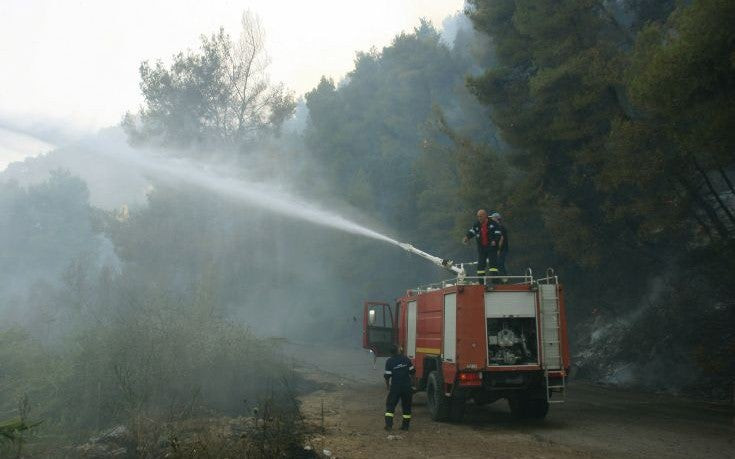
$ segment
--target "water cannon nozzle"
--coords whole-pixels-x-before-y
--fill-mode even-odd
[[[416,248],[412,245],[407,243],[400,243],[399,241],[398,245],[402,248],[408,252],[418,255],[430,261],[436,265],[444,268],[454,272],[459,275],[463,275],[464,272],[462,268],[457,268],[452,260],[446,259],[442,259],[438,257],[434,256]]]

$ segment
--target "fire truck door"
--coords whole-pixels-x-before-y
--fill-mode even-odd
[[[382,357],[390,355],[390,347],[396,343],[396,328],[390,305],[386,303],[370,302],[365,302],[364,307],[363,332],[363,348],[372,350],[376,356]]]

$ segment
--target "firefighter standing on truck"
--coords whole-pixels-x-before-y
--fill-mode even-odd
[[[498,244],[498,264],[499,274],[502,276],[507,276],[507,271],[505,265],[505,263],[509,247],[508,233],[507,229],[503,223],[500,213],[494,211],[489,216],[497,225],[501,232],[501,237]],[[502,282],[508,282],[505,277]]]
[[[480,284],[484,283],[484,276],[498,276],[498,243],[501,237],[501,231],[498,225],[493,220],[489,219],[486,210],[480,209],[477,213],[477,222],[467,231],[462,243],[467,244],[470,239],[475,238],[477,242],[478,255],[477,276],[480,277]]]
[[[384,376],[388,393],[386,401],[385,424],[385,430],[392,430],[395,407],[400,399],[401,405],[403,422],[401,428],[403,430],[408,430],[411,418],[412,391],[411,376],[415,373],[415,369],[410,359],[400,353],[398,347],[394,345],[391,348],[391,356],[386,362]]]

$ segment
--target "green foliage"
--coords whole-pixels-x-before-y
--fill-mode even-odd
[[[649,25],[639,35],[627,74],[630,97],[640,112],[634,118],[618,121],[610,136],[611,155],[602,175],[604,187],[616,190],[626,188],[618,213],[640,221],[643,235],[653,238],[662,231],[687,231],[678,227],[686,220],[707,237],[732,238],[734,221],[732,208],[722,196],[733,192],[726,170],[732,166],[735,137],[729,126],[735,125],[733,90],[735,86],[735,69],[733,62],[735,34],[729,25],[735,18],[735,9],[730,2],[701,1],[676,10],[667,23]],[[704,239],[689,228],[689,234],[680,237],[699,243]]]
[[[526,173],[527,186],[521,185],[519,190],[532,193],[523,202],[536,202],[548,229],[556,252],[589,266],[598,265],[605,254],[605,246],[599,243],[606,233],[599,230],[597,222],[605,220],[599,211],[599,204],[603,199],[597,192],[593,178],[610,124],[621,112],[616,90],[621,71],[615,67],[620,60],[617,49],[604,32],[611,27],[605,22],[597,1],[529,2],[508,0],[497,2],[472,2],[475,8],[471,16],[477,27],[491,35],[498,47],[499,65],[487,71],[483,76],[470,79],[469,84],[479,99],[493,106],[492,120],[512,147],[512,163]],[[584,228],[584,232],[568,231],[569,227]],[[523,239],[538,237],[527,233],[522,235]]]
[[[40,444],[54,443],[56,434],[71,442],[87,437],[91,431],[125,422],[140,440],[153,424],[214,412],[238,416],[249,412],[253,402],[267,396],[291,398],[282,382],[286,377],[291,385],[298,383],[277,343],[257,337],[241,319],[232,317],[221,305],[212,262],[178,280],[152,274],[170,267],[154,257],[143,259],[121,242],[121,253],[127,256],[127,269],[112,269],[99,266],[99,247],[92,243],[102,236],[91,229],[106,228],[115,239],[126,241],[120,234],[140,235],[130,223],[109,216],[103,224],[91,222],[96,217],[89,207],[86,190],[77,179],[58,173],[45,183],[28,189],[7,185],[14,193],[8,205],[19,217],[11,228],[18,246],[1,245],[4,255],[22,260],[22,252],[38,253],[37,257],[15,264],[23,269],[19,274],[29,287],[27,295],[18,287],[11,293],[3,291],[3,298],[15,298],[16,308],[3,304],[5,321],[0,329],[0,389],[0,413],[16,412],[16,401],[25,397],[32,402],[34,418],[44,419]],[[55,237],[22,239],[34,230],[37,221],[54,225],[58,232]],[[48,260],[66,264],[66,269],[40,271],[50,280],[33,283],[21,275],[33,278]],[[15,438],[29,422],[3,424],[3,436]],[[52,251],[56,245],[77,238],[81,241]],[[149,214],[163,226],[166,217]],[[82,228],[86,233],[78,234],[65,228]],[[169,235],[159,232],[162,240]]]
[[[15,441],[18,437],[19,433],[29,429],[29,426],[24,423],[20,418],[17,418],[0,422],[0,442]]]
[[[557,266],[570,284],[571,317],[599,326],[585,303],[603,305],[610,315],[633,313],[652,280],[668,279],[680,268],[689,276],[709,263],[686,257],[689,252],[720,247],[709,255],[717,259],[730,252],[735,234],[732,176],[734,161],[733,67],[735,7],[729,1],[697,1],[680,5],[669,17],[673,2],[632,1],[617,5],[591,0],[543,1],[508,0],[500,1],[473,0],[470,15],[476,27],[490,35],[497,50],[498,64],[468,82],[477,97],[492,108],[491,117],[507,144],[510,162],[521,171],[500,204],[520,225],[514,240],[523,240],[521,251],[531,250]],[[682,319],[679,300],[669,300],[673,306],[645,316],[661,323],[670,322],[669,331],[693,319]],[[718,285],[712,278],[701,278],[702,286],[690,292],[701,309],[725,296],[702,294]],[[676,350],[685,361],[702,340],[687,334],[686,344]],[[723,334],[707,348],[728,348],[729,343]],[[477,190],[483,181],[471,178],[462,186]],[[641,329],[623,338],[634,344]],[[701,317],[726,317],[726,313],[702,313]],[[665,342],[659,330],[648,335]],[[696,321],[711,328],[715,320]]]
[[[48,181],[27,189],[10,182],[0,184],[0,213],[3,217],[0,221],[0,238],[3,242],[0,246],[0,273],[7,282],[1,289],[10,287],[10,281],[20,273],[26,273],[30,270],[50,275],[56,275],[63,267],[64,261],[92,247],[92,213],[88,205],[89,192],[84,182],[65,171],[59,170],[52,172]],[[16,282],[26,282],[20,278]]]
[[[20,458],[24,456],[24,447],[27,441],[27,434],[42,423],[42,421],[29,421],[30,404],[27,394],[23,394],[18,400],[17,409],[18,416],[12,419],[0,421],[0,452],[3,456],[12,454],[15,458]]]
[[[97,319],[93,328],[83,328],[57,343],[45,343],[16,328],[0,333],[0,349],[4,363],[3,386],[24,388],[51,420],[78,427],[100,427],[111,421],[120,421],[143,415],[171,415],[190,402],[195,391],[202,406],[226,412],[236,411],[244,398],[256,397],[259,391],[266,390],[283,375],[285,365],[274,346],[255,338],[246,326],[216,316],[208,294],[199,287],[190,301],[150,289],[141,291],[141,286],[125,285],[131,281],[123,277],[107,287],[113,290],[114,304],[96,304],[75,321],[84,322]],[[4,402],[11,402],[12,391],[4,393]]]
[[[263,166],[264,175],[305,183],[297,190],[330,206],[344,200],[363,211],[356,220],[394,229],[398,238],[463,262],[475,254],[458,243],[477,207],[501,211],[512,236],[511,273],[556,266],[566,284],[574,344],[597,349],[592,332],[617,323],[619,339],[582,370],[589,377],[604,378],[613,363],[630,363],[644,374],[647,363],[662,352],[703,369],[687,385],[722,388],[734,378],[732,316],[733,203],[734,102],[733,5],[725,0],[696,1],[679,6],[670,17],[673,2],[623,1],[631,20],[627,26],[607,2],[591,0],[472,0],[470,16],[477,31],[461,29],[452,49],[429,22],[396,37],[387,48],[357,54],[353,71],[340,84],[324,78],[305,98],[310,113],[303,138],[310,152],[278,152],[281,144],[263,142],[260,133],[274,133],[293,110],[293,101],[282,88],[268,86],[257,20],[246,15],[241,39],[236,42],[222,32],[202,39],[200,49],[176,55],[170,65],[145,63],[140,67],[145,106],[124,122],[131,140],[180,147],[215,146],[244,153],[255,138],[275,160]],[[4,279],[36,278],[4,296],[19,305],[8,317],[18,324],[0,329],[0,410],[11,412],[18,398],[27,393],[46,431],[78,439],[116,422],[128,424],[139,445],[157,446],[163,425],[206,414],[248,415],[257,404],[262,415],[248,437],[171,442],[172,453],[184,458],[205,450],[214,457],[240,453],[270,457],[297,451],[304,439],[285,355],[263,335],[277,333],[298,339],[353,342],[359,334],[358,308],[361,300],[391,298],[407,287],[446,275],[390,247],[253,209],[192,189],[156,184],[145,205],[123,219],[90,209],[85,184],[59,171],[45,184],[25,189],[13,184],[2,184],[0,212],[0,269]],[[120,265],[100,267],[100,239],[109,242]],[[658,295],[646,294],[661,278],[671,283]],[[13,436],[22,425],[6,425]],[[643,347],[653,352],[628,357]]]
[[[214,147],[240,150],[266,132],[278,132],[283,121],[292,115],[295,107],[293,96],[280,85],[271,85],[267,72],[269,61],[265,51],[263,33],[259,19],[248,11],[242,17],[242,30],[239,40],[235,41],[221,29],[210,37],[202,36],[200,50],[177,53],[167,68],[161,60],[155,63],[143,62],[140,67],[141,87],[145,102],[137,117],[127,113],[123,124],[132,140],[139,142],[151,141],[169,146],[188,147]]]
[[[302,458],[319,457],[314,452],[303,449],[314,429],[306,423],[301,414],[294,394],[287,391],[288,396],[269,396],[260,401],[257,408],[253,410],[253,417],[246,418],[194,419],[167,425],[167,447],[163,450],[157,438],[150,438],[150,447],[139,453],[172,458],[201,458],[244,457],[253,458],[298,457]]]
[[[469,64],[440,41],[440,35],[432,25],[425,21],[411,33],[398,35],[390,45],[379,52],[375,50],[365,53],[358,53],[354,68],[339,89],[331,81],[323,79],[317,87],[305,96],[310,115],[305,138],[316,159],[327,169],[331,182],[340,190],[348,190],[349,201],[354,204],[370,203],[372,211],[401,231],[407,230],[413,226],[416,186],[413,175],[415,163],[422,154],[422,128],[431,115],[433,105],[455,107],[455,91],[462,89],[462,83]]]

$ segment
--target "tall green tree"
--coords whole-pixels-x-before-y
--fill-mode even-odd
[[[160,60],[155,63],[143,62],[140,67],[141,88],[145,101],[137,115],[127,114],[123,123],[131,139],[138,142],[150,141],[171,146],[213,146],[240,149],[256,140],[264,132],[277,132],[284,120],[293,114],[295,104],[292,94],[281,84],[271,84],[267,70],[270,62],[266,53],[263,30],[259,18],[248,11],[242,15],[242,29],[238,40],[234,40],[222,29],[208,37],[202,35],[200,50],[177,53],[168,67]]]
[[[338,190],[352,190],[354,184],[360,184],[359,188],[369,194],[374,213],[402,231],[414,226],[416,209],[414,166],[422,151],[422,127],[430,115],[434,104],[446,106],[452,105],[455,86],[462,81],[465,71],[447,45],[442,43],[440,34],[430,23],[424,21],[411,33],[402,33],[380,52],[374,50],[356,55],[355,68],[339,86],[324,78],[315,89],[306,95],[309,117],[305,138],[316,159],[324,166]],[[365,202],[366,198],[353,195],[350,199],[353,203]]]
[[[620,71],[620,53],[613,35],[614,29],[600,3],[592,0],[542,1],[477,1],[472,2],[471,16],[477,28],[489,34],[497,48],[498,66],[469,81],[470,86],[480,100],[492,106],[492,120],[511,147],[513,163],[528,174],[516,192],[530,193],[526,202],[534,202],[558,253],[587,266],[596,266],[603,262],[610,244],[611,235],[625,233],[625,227],[612,229],[600,224],[604,219],[599,203],[603,201],[597,191],[594,180],[611,124],[624,113],[619,97]]]
[[[731,379],[733,368],[720,357],[732,346],[732,333],[719,333],[706,339],[686,329],[720,330],[722,321],[732,320],[732,308],[709,308],[731,297],[729,283],[719,274],[731,270],[735,222],[733,117],[734,5],[729,1],[703,0],[680,4],[670,16],[672,2],[631,1],[614,4],[593,0],[532,1],[522,0],[472,0],[470,14],[476,28],[491,36],[498,62],[480,77],[470,78],[469,85],[481,101],[489,105],[492,120],[507,143],[510,161],[521,172],[505,199],[506,211],[523,217],[515,239],[523,238],[523,248],[540,247],[539,237],[549,237],[553,251],[541,250],[564,269],[571,291],[572,323],[589,318],[587,329],[579,328],[578,342],[601,362],[632,362],[645,372],[650,358],[631,359],[629,350],[655,343],[668,349],[675,358],[658,361],[663,367],[703,363],[694,350],[710,349],[714,357],[700,367],[718,368]],[[592,338],[584,340],[584,334],[627,316],[635,331],[620,331],[612,338],[621,352],[611,352]],[[642,297],[651,302],[652,287],[665,278],[679,286],[691,280],[692,284],[675,291],[660,289],[655,308],[640,305]],[[604,377],[604,365],[582,361],[582,365],[602,369],[592,377]],[[605,310],[604,319],[589,317],[592,310]],[[481,182],[470,179],[464,186],[479,187]],[[651,326],[665,322],[663,329]]]
[[[610,147],[603,175],[603,185],[619,197],[616,207],[618,215],[640,221],[641,236],[650,239],[676,234],[679,241],[700,244],[713,240],[727,240],[735,236],[735,209],[732,167],[735,163],[735,59],[735,32],[730,25],[735,21],[735,6],[732,2],[707,0],[678,8],[665,23],[652,23],[639,34],[626,76],[630,97],[635,109],[635,116],[619,121],[610,136]]]

